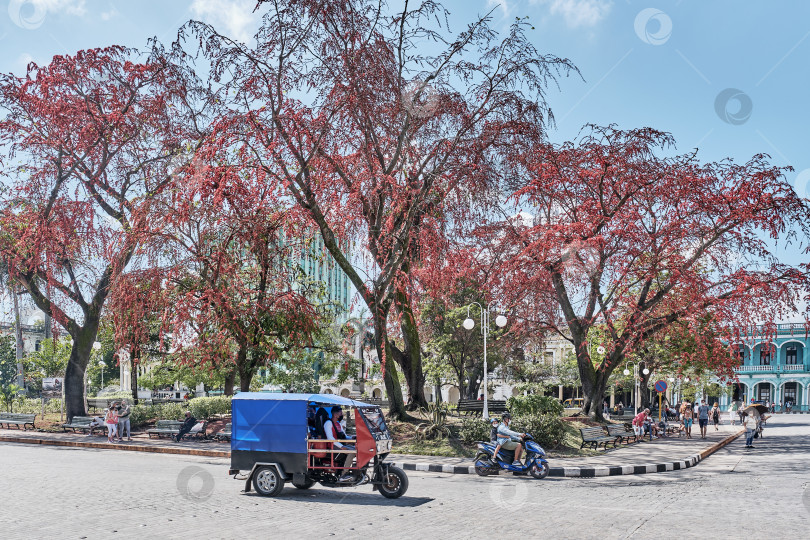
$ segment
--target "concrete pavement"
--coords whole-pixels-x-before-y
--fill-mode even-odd
[[[3,488],[0,492],[0,533],[5,538],[177,538],[195,536],[210,538],[248,538],[274,536],[301,538],[343,537],[450,538],[492,537],[500,527],[508,527],[510,537],[600,539],[674,537],[688,539],[729,534],[742,537],[805,538],[810,524],[810,471],[807,466],[810,418],[776,416],[754,450],[746,450],[739,438],[697,467],[665,474],[594,478],[548,478],[540,480],[509,475],[486,477],[409,472],[410,488],[403,498],[391,502],[371,490],[370,486],[338,490],[317,486],[304,492],[288,486],[277,499],[241,493],[243,483],[227,477],[227,459],[4,443],[0,443],[0,468]]]
[[[587,477],[664,472],[688,468],[697,464],[731,436],[739,433],[741,428],[725,424],[717,431],[710,425],[706,440],[699,439],[697,427],[692,439],[670,437],[620,446],[596,456],[550,459],[550,476]],[[204,457],[230,457],[230,447],[228,443],[190,439],[177,443],[168,438],[149,438],[146,433],[137,433],[131,442],[112,444],[108,443],[105,436],[64,433],[54,433],[0,429],[0,442],[18,442],[62,446],[172,454],[194,455]],[[392,454],[388,459],[407,470],[461,474],[475,474],[473,460],[469,458],[455,458],[398,454]]]

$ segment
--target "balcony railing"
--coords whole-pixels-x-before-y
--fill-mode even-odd
[[[769,326],[760,325],[740,328],[740,333],[743,335],[763,336],[768,334],[772,334],[775,329],[777,336],[792,335],[790,336],[805,337],[808,333],[807,329],[803,323],[781,323],[768,327]]]
[[[784,371],[789,372],[799,371],[799,372],[807,370],[803,364],[787,364],[785,365],[780,365],[780,366]]]
[[[748,365],[738,366],[734,368],[734,371],[740,373],[762,373],[785,372],[810,372],[810,365],[800,364],[775,364],[773,365]]]

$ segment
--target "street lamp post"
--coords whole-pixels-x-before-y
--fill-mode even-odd
[[[105,366],[106,368],[106,363],[103,361],[99,361],[98,363],[101,367],[101,387],[102,391],[104,388],[103,379],[104,371]]]
[[[633,368],[633,374],[635,382],[634,400],[634,415],[638,415],[638,410],[639,384],[638,371],[639,363],[635,362],[627,362],[624,369],[623,373],[625,376],[629,376],[630,372],[627,366],[632,364]],[[643,375],[648,375],[650,373],[649,369],[645,367],[642,371]]]
[[[487,371],[487,339],[489,332],[489,312],[491,304],[484,307],[477,302],[472,302],[467,307],[467,317],[463,323],[463,327],[468,330],[472,330],[475,324],[474,320],[469,316],[469,310],[472,305],[477,305],[481,311],[480,318],[481,331],[484,341],[484,346],[483,359],[484,363],[483,376],[483,385],[484,389],[483,394],[484,400],[482,417],[489,418],[488,411]],[[504,327],[507,322],[506,316],[499,314],[496,317],[495,322],[498,327]]]

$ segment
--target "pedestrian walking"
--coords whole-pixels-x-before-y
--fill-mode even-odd
[[[117,432],[118,420],[118,416],[113,405],[106,412],[105,419],[105,423],[108,429],[108,442],[114,443]]]
[[[706,433],[709,420],[709,411],[710,409],[706,403],[704,398],[697,407],[698,419],[701,436],[702,440],[706,438]]]
[[[684,427],[687,439],[691,439],[691,429],[693,421],[693,410],[690,403],[685,400],[681,407],[681,413]]]
[[[118,422],[118,441],[122,443],[125,429],[126,431],[128,441],[132,441],[131,436],[131,427],[130,418],[131,410],[126,401],[127,400],[122,400],[118,405],[117,412],[119,421]]]
[[[729,420],[730,425],[735,425],[735,418],[737,410],[738,405],[736,400],[733,400],[729,406],[728,412]]]
[[[712,408],[710,415],[715,428],[715,432],[719,430],[720,416],[720,412],[719,405],[716,401]]]
[[[758,425],[757,420],[755,414],[753,410],[749,410],[747,414],[744,413],[743,420],[743,425],[746,431],[746,448],[754,448],[753,443],[754,435],[757,429]]]

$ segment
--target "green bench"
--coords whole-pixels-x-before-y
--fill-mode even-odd
[[[484,400],[468,400],[459,400],[457,407],[457,412],[460,413],[464,412],[466,414],[483,414],[483,410]],[[488,400],[488,412],[491,414],[501,414],[507,411],[506,402],[505,400]]]
[[[214,435],[215,440],[222,441],[226,440],[230,442],[232,434],[232,423],[227,423],[223,429],[219,432]]]
[[[589,427],[587,428],[580,428],[582,442],[580,449],[587,445],[592,447],[594,450],[598,450],[599,446],[604,446],[604,449],[607,450],[607,444],[613,444],[614,448],[617,446],[617,437],[608,435],[604,427]]]
[[[183,423],[182,421],[168,420],[158,420],[156,423],[154,428],[147,430],[147,433],[150,438],[154,435],[159,438],[165,435],[172,437],[178,435]],[[197,423],[191,431],[186,434],[186,436],[193,436],[199,438],[206,438],[207,421],[203,421]]]
[[[11,425],[15,425],[19,429],[20,425],[25,431],[27,425],[31,425],[32,429],[35,428],[34,421],[35,421],[36,414],[5,413],[0,413],[0,426],[5,425],[9,430]]]
[[[613,436],[621,443],[638,442],[634,431],[627,424],[621,423],[623,424],[607,424],[607,430],[608,436]]]
[[[65,432],[70,428],[74,433],[77,431],[88,431],[92,435],[94,430],[98,429],[102,431],[102,433],[106,430],[106,426],[103,422],[99,425],[91,425],[94,417],[82,416],[74,416],[69,423],[62,424],[63,429]]]

